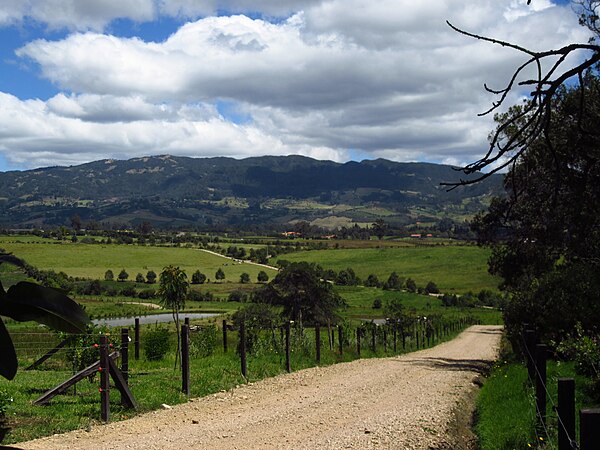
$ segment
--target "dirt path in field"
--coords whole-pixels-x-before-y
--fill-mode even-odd
[[[397,357],[362,360],[326,367],[308,369],[246,385],[165,410],[149,413],[129,420],[19,444],[24,449],[181,449],[365,449],[377,448],[410,449],[461,449],[451,431],[455,415],[474,388],[473,380],[496,356],[501,330],[499,326],[473,326],[453,340],[433,348]]]
[[[259,263],[247,260],[245,260],[234,258],[229,256],[223,255],[219,253],[205,249],[198,249],[201,251],[205,252],[230,260],[239,264],[249,264],[270,269],[277,271],[279,271],[279,268],[274,266]]]

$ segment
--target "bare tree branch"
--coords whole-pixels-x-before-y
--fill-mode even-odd
[[[504,120],[491,135],[488,150],[482,158],[459,169],[467,175],[484,170],[490,171],[471,179],[462,179],[458,182],[442,183],[452,189],[458,186],[476,183],[511,165],[531,143],[543,135],[547,139],[552,102],[559,88],[574,76],[581,80],[584,74],[600,62],[600,45],[596,45],[593,38],[587,43],[572,43],[557,49],[542,51],[534,51],[507,41],[489,37],[463,30],[447,21],[448,26],[458,33],[477,40],[512,49],[527,56],[527,60],[515,69],[506,86],[501,89],[494,89],[485,84],[483,89],[499,97],[489,109],[478,115],[485,116],[504,107],[510,93],[515,91],[518,86],[532,86],[533,90],[529,94],[530,100],[520,113],[506,116]],[[580,24],[591,30],[596,36],[600,37],[600,0],[572,0],[578,8]],[[528,69],[535,69],[536,78],[518,81]],[[568,56],[580,55],[579,63],[566,67]],[[507,140],[505,131],[510,128],[516,128],[516,132],[510,133]],[[581,99],[583,111],[584,95]]]

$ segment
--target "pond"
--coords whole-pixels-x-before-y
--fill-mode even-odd
[[[110,327],[117,327],[134,326],[136,317],[123,317],[119,318],[94,319],[92,322],[97,325],[104,325]],[[160,313],[162,314],[157,314],[138,316],[140,324],[147,324],[173,322],[173,318],[171,313]],[[180,314],[181,323],[183,323],[185,317],[189,317],[191,319],[203,319],[218,316],[221,314],[213,313],[188,313],[186,314]]]

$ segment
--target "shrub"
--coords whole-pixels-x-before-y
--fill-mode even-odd
[[[107,281],[111,281],[114,280],[114,274],[112,270],[108,269],[105,273],[104,279]]]
[[[135,288],[131,286],[128,286],[121,289],[120,294],[127,297],[134,297],[136,296],[136,292]]]
[[[147,272],[146,279],[148,284],[153,284],[156,282],[157,274],[153,271],[151,270]]]
[[[187,296],[187,300],[200,302],[203,301],[213,301],[215,300],[214,295],[210,292],[203,292],[196,290],[190,289],[188,292]]]
[[[151,299],[156,297],[156,291],[153,289],[148,289],[146,290],[140,291],[138,294],[138,298],[143,299]]]
[[[382,302],[380,298],[375,298],[373,302],[372,308],[375,309],[381,309],[382,307]]]
[[[190,356],[205,357],[213,354],[219,342],[219,337],[217,327],[214,325],[209,325],[207,326],[202,326],[199,331],[191,334],[190,341]]]
[[[136,282],[139,283],[144,283],[145,281],[143,274],[139,273],[136,276]]]
[[[245,291],[235,290],[229,294],[228,299],[229,302],[239,302],[243,303],[248,301],[248,295]]]
[[[430,281],[429,281],[425,288],[425,292],[428,294],[438,294],[439,292],[439,290],[437,286],[434,282]]]
[[[147,361],[157,361],[163,359],[170,349],[171,348],[170,341],[170,334],[167,328],[158,326],[147,331],[143,338],[143,347]]]
[[[120,282],[127,280],[129,276],[125,269],[122,269],[118,276],[118,281],[122,281]]]
[[[202,273],[198,270],[197,270],[192,274],[191,283],[194,284],[204,284],[207,278],[206,275]]]
[[[268,274],[264,271],[261,270],[258,274],[257,277],[257,281],[260,283],[266,283],[269,279],[269,278]]]

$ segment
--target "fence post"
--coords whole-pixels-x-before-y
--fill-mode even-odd
[[[106,335],[100,335],[100,365],[99,369],[100,373],[100,390],[101,412],[101,420],[107,423],[110,419],[110,397],[109,370],[108,341]]]
[[[356,336],[357,354],[358,358],[362,357],[361,356],[361,330],[362,329],[358,328],[356,330]]]
[[[286,365],[286,369],[289,374],[291,371],[291,362],[290,341],[290,331],[291,325],[289,321],[287,321],[285,325],[285,343]]]
[[[572,378],[560,378],[558,381],[558,401],[557,414],[559,419],[558,426],[558,450],[571,450],[576,448],[572,445],[576,444],[575,425],[575,380]]]
[[[371,336],[371,348],[372,352],[376,353],[376,326],[374,323],[373,326],[371,330],[372,331]]]
[[[340,325],[338,325],[338,339],[339,351],[340,355],[343,355],[343,333],[342,326]]]
[[[189,329],[190,323],[190,319],[189,317],[185,317],[184,320],[184,324],[188,326],[188,330]]]
[[[320,326],[317,324],[315,327],[315,335],[316,355],[316,362],[320,364],[321,358],[321,343]]]
[[[384,353],[387,353],[387,327],[385,324],[383,327],[383,349]]]
[[[538,415],[538,425],[545,429],[546,419],[546,406],[547,402],[546,389],[546,369],[547,349],[547,345],[543,344],[536,345],[535,358],[535,366],[536,376],[535,380],[536,404]]]
[[[599,448],[600,442],[600,409],[580,409],[580,450],[595,450]]]
[[[135,360],[139,360],[140,348],[140,322],[139,318],[135,318],[134,337],[134,356]]]
[[[222,323],[223,327],[223,331],[222,329],[223,337],[223,349],[224,353],[227,353],[228,349],[227,336],[227,321],[225,320],[224,319]]]
[[[393,332],[393,351],[395,355],[397,352],[397,325],[398,324],[394,323]]]
[[[247,369],[246,350],[245,327],[245,322],[243,319],[240,324],[239,336],[240,344],[240,350],[241,370],[243,377],[247,379]]]
[[[534,330],[528,329],[524,331],[524,337],[525,343],[526,353],[525,357],[527,362],[528,375],[531,383],[535,383],[536,376],[535,371],[535,343],[536,339]]]
[[[419,349],[419,326],[417,322],[414,327],[416,339],[416,348]]]
[[[181,332],[182,356],[181,364],[182,372],[182,391],[186,396],[190,397],[190,378],[189,355],[189,326],[185,324],[181,326]]]
[[[129,328],[121,328],[121,370],[125,383],[128,384],[128,378],[129,360],[128,356],[129,338]],[[121,404],[123,405],[127,404],[125,396],[121,393]]]

